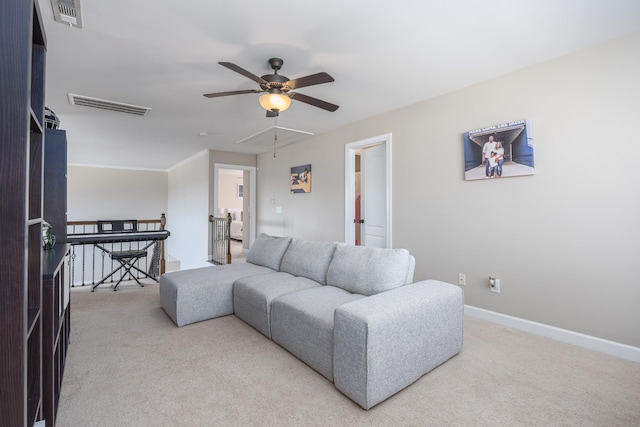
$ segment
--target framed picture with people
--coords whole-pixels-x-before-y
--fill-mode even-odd
[[[507,177],[534,175],[534,152],[533,137],[529,120],[524,119],[485,127],[466,132],[463,137],[464,147],[464,168],[465,180],[496,179]]]
[[[311,164],[306,165],[298,166],[291,168],[290,179],[290,191],[293,195],[293,193],[311,193],[311,182],[312,178],[311,169]]]

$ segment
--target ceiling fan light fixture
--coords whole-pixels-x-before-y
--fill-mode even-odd
[[[235,64],[228,62],[219,62],[219,64],[258,83],[260,89],[252,89],[236,90],[203,94],[208,98],[215,98],[224,96],[255,93],[261,93],[259,100],[260,104],[267,112],[267,117],[276,117],[279,113],[289,108],[292,99],[331,112],[336,111],[340,106],[316,98],[299,93],[296,89],[327,83],[335,81],[327,72],[320,72],[291,80],[277,72],[282,67],[284,60],[277,58],[271,58],[268,63],[275,72],[271,74],[267,74],[260,77]],[[288,92],[295,89],[297,92]]]
[[[260,96],[259,99],[260,104],[265,110],[270,111],[276,111],[280,112],[284,111],[288,109],[291,103],[291,98],[285,94],[280,91],[271,91],[273,92],[266,93]]]

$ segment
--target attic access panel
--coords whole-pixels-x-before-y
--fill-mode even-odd
[[[309,138],[314,135],[312,132],[274,126],[273,126],[262,131],[236,142],[236,144],[256,147],[261,149],[261,152],[266,152],[274,147],[274,142],[276,142],[275,147],[279,148],[302,141]],[[277,131],[277,142],[275,138]]]

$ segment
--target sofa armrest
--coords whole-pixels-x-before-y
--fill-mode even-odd
[[[334,310],[334,381],[335,387],[366,410],[401,390],[461,351],[463,339],[463,291],[455,285],[433,280],[427,280],[404,286],[345,304]]]

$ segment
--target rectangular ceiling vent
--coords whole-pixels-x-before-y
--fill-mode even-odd
[[[52,7],[55,21],[80,28],[82,28],[82,17],[80,4],[80,0],[51,0]]]
[[[148,107],[139,106],[101,99],[68,93],[69,102],[71,105],[95,108],[105,110],[140,116],[147,116],[152,109]]]
[[[281,147],[302,141],[314,135],[313,133],[305,131],[273,126],[258,133],[236,142],[237,144],[244,145],[249,145],[266,149],[274,148],[274,140],[277,130],[277,142],[276,147]]]

